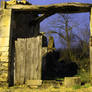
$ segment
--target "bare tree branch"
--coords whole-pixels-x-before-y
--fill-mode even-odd
[[[66,41],[66,39],[62,33],[59,33],[55,31],[51,31],[47,33],[53,33],[57,34]]]

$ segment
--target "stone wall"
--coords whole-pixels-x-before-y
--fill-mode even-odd
[[[0,81],[7,81],[8,67],[8,62],[9,58],[8,60],[9,50],[9,44],[10,32],[10,28],[11,14],[11,10],[9,9],[0,9]]]

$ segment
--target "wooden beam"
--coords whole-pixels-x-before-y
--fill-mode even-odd
[[[59,12],[64,13],[76,13],[85,12],[89,12],[91,7],[92,7],[92,4],[82,3],[77,3],[79,2],[75,3],[61,3],[57,4],[45,5],[22,5],[18,4],[14,5],[6,5],[6,9],[7,8],[11,9],[9,8],[20,10],[27,10],[41,14],[42,13],[50,13],[48,12],[61,13]]]
[[[52,12],[50,13],[42,14],[39,16],[34,20],[33,20],[32,24],[33,24],[37,23],[35,24],[39,23],[38,24],[48,17],[54,14],[56,14]]]
[[[92,9],[91,7],[90,16],[90,71],[91,83],[92,81]]]

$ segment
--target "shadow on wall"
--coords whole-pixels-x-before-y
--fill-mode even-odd
[[[70,77],[76,74],[77,74],[78,67],[76,63],[71,61],[68,61],[68,62],[64,60],[60,61],[59,60],[60,56],[59,58],[60,54],[60,51],[54,51],[49,53],[43,57],[42,72],[42,79],[45,80],[53,80],[59,78]]]

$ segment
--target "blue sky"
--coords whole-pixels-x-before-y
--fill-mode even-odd
[[[32,4],[37,5],[44,5],[51,4],[60,3],[71,2],[75,2],[88,3],[92,3],[92,0],[28,0],[31,1]]]
[[[45,5],[59,3],[73,2],[77,2],[86,3],[92,3],[92,0],[31,0],[31,3],[34,5]],[[89,24],[89,16],[90,18],[89,13],[81,13],[79,14],[73,14],[75,15],[72,15],[76,17],[74,19],[81,24],[80,25],[80,26],[74,30],[78,30],[75,32],[78,33],[80,28],[82,28],[86,25],[84,24]],[[43,21],[40,23],[41,31],[48,32],[46,31],[50,31],[51,27],[50,22],[56,19],[58,16],[57,14],[54,15],[47,18]],[[60,44],[58,35],[53,35],[55,39],[55,44],[56,48],[57,48],[64,47],[62,46],[64,45]]]

